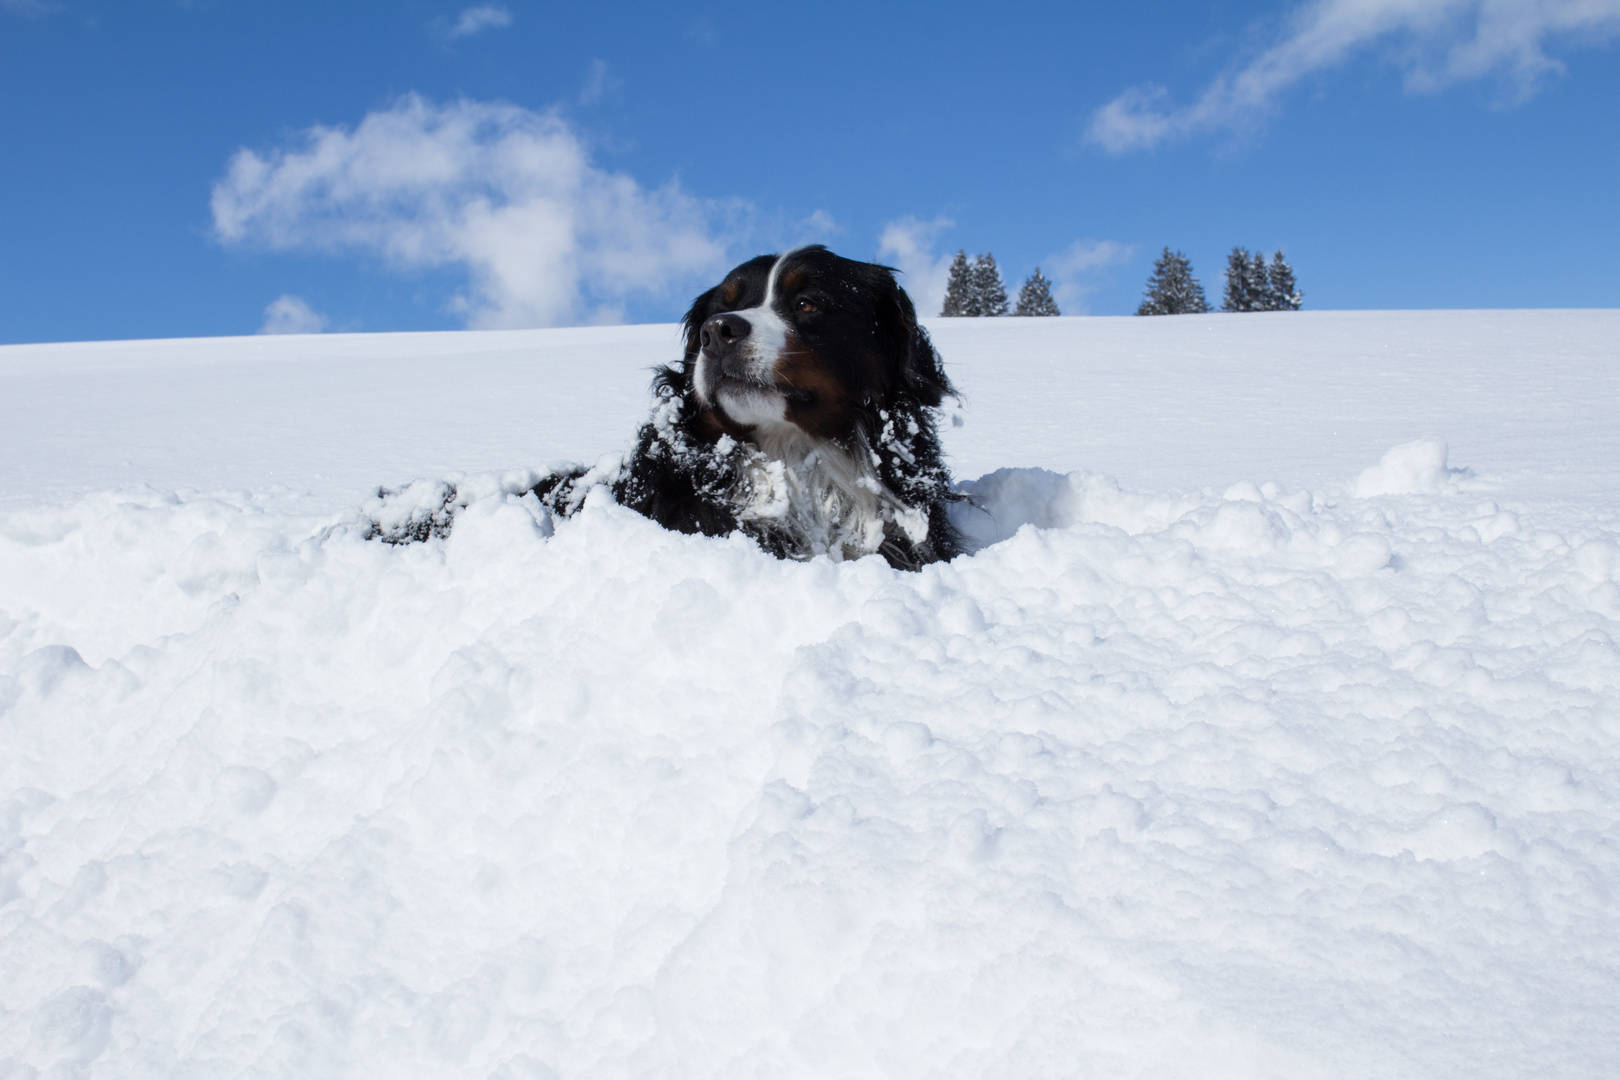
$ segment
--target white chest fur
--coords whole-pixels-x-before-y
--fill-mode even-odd
[[[879,481],[871,451],[859,443],[852,452],[831,443],[813,441],[797,428],[785,425],[756,429],[757,451],[751,454],[736,494],[739,521],[763,525],[791,536],[806,558],[822,554],[836,560],[852,559],[877,552],[885,540],[885,526],[892,522],[917,545],[927,539],[927,515],[905,505]]]

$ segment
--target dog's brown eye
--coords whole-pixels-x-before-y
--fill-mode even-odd
[[[797,308],[800,313],[811,313],[820,310],[813,301],[807,298],[802,298],[798,301]]]

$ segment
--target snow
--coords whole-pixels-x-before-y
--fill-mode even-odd
[[[1603,1077],[1620,1063],[1620,410],[1620,312],[1432,312],[939,321],[932,328],[967,401],[944,433],[955,471],[985,508],[960,516],[979,552],[911,575],[877,561],[778,563],[744,541],[671,535],[594,493],[578,516],[557,522],[521,491],[531,468],[621,448],[646,409],[646,368],[673,351],[674,327],[5,347],[0,360],[0,1076],[430,1076]],[[418,479],[422,505],[451,477],[469,500],[448,539],[396,548],[361,540],[358,511],[377,486]]]
[[[1444,440],[1432,438],[1407,443],[1391,448],[1376,465],[1362,472],[1351,486],[1351,494],[1358,498],[1369,498],[1382,495],[1432,494],[1442,492],[1454,474],[1448,466],[1448,448]],[[1457,470],[1456,475],[1472,476],[1469,470]]]

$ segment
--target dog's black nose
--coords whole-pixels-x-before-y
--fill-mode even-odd
[[[731,351],[751,333],[751,324],[747,320],[730,312],[709,317],[703,324],[700,331],[700,342],[702,349],[715,359],[719,359]]]

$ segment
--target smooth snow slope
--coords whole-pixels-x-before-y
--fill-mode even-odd
[[[1521,312],[1327,312],[1167,318],[943,319],[928,322],[953,377],[964,392],[963,426],[945,433],[957,476],[971,478],[1007,465],[1096,471],[1148,490],[1222,489],[1242,479],[1310,486],[1343,482],[1392,445],[1435,434],[1448,439],[1457,458],[1525,499],[1553,495],[1619,507],[1620,311]],[[147,483],[159,489],[249,490],[279,506],[328,513],[349,505],[381,482],[594,458],[625,445],[647,410],[650,368],[680,356],[676,326],[632,326],[536,331],[267,337],[0,347],[0,506],[74,497],[114,485]]]
[[[641,414],[645,370],[672,328],[0,348],[5,509],[0,511],[0,1076],[1608,1077],[1620,1069],[1620,381],[1620,312],[1541,312],[961,321],[935,331],[969,402],[947,445],[984,509],[960,516],[982,549],[949,565],[899,575],[880,562],[781,564],[744,542],[670,535],[603,499],[556,523],[521,491],[525,466],[619,447]],[[358,539],[353,508],[373,483],[465,470],[476,497],[447,541],[394,549]]]

